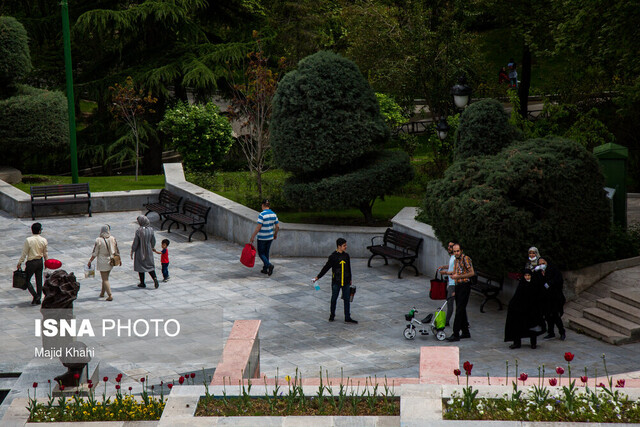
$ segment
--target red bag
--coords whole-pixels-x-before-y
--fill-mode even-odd
[[[54,270],[60,268],[62,264],[61,261],[54,259],[50,259],[52,258],[48,259],[47,259],[44,264],[45,268],[51,269]]]
[[[432,300],[442,300],[446,299],[447,295],[447,281],[443,279],[441,274],[438,280],[438,274],[439,270],[436,270],[435,278],[430,281],[431,287],[430,292],[429,290],[429,295]]]
[[[254,266],[255,262],[256,250],[254,246],[250,244],[246,244],[243,249],[241,255],[240,262],[247,267],[251,268]]]

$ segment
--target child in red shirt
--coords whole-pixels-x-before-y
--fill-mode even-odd
[[[171,242],[167,239],[163,239],[161,243],[162,251],[153,250],[154,252],[161,255],[161,259],[160,259],[162,267],[163,282],[167,282],[170,278],[168,270],[169,262],[169,258],[168,247]]]

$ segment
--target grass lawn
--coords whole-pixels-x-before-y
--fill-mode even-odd
[[[134,176],[119,176],[93,177],[79,177],[79,183],[89,183],[91,192],[122,191],[148,189],[157,189],[164,188],[165,182],[164,175],[139,176],[136,182]],[[30,194],[30,186],[64,184],[71,184],[71,176],[24,175],[23,182],[13,185],[26,193]]]
[[[332,210],[327,206],[327,210],[317,211],[299,211],[282,206],[284,203],[281,188],[289,174],[281,170],[275,169],[269,171],[263,175],[263,195],[271,200],[273,208],[282,222],[338,225],[365,225],[363,215],[358,209],[338,210]],[[186,177],[188,181],[207,189],[229,199],[259,211],[260,203],[254,179],[248,172],[218,172],[213,176],[201,173],[187,173]],[[374,223],[367,225],[380,226],[390,225],[390,220],[403,208],[409,206],[418,206],[421,202],[421,197],[410,195],[394,195],[386,196],[384,201],[378,199],[373,206]]]

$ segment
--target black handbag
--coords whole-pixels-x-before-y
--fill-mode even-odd
[[[13,271],[13,287],[25,290],[27,289],[26,273],[27,272],[20,269]]]
[[[353,302],[353,300],[357,290],[356,286],[350,286],[350,297],[349,295],[350,302]]]

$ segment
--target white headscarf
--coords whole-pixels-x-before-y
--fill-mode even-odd
[[[110,236],[110,229],[109,225],[103,225],[101,228],[100,233],[100,237],[105,238],[109,238]]]

